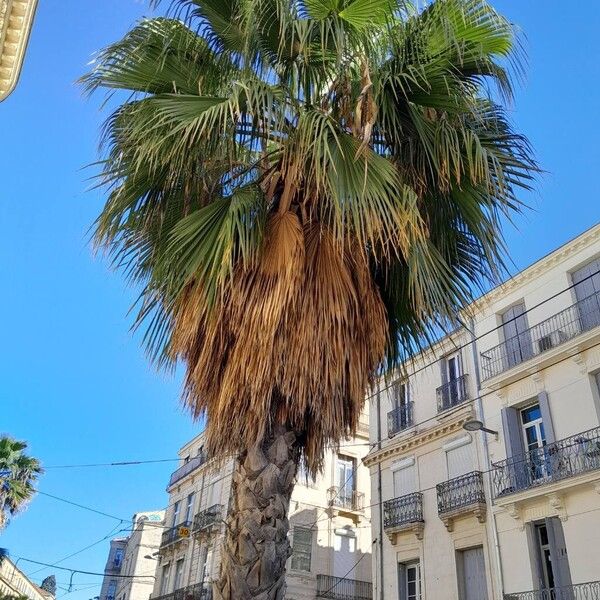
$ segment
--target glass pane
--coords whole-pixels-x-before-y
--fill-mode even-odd
[[[525,429],[527,445],[529,450],[533,449],[538,447],[537,432],[536,427],[529,427]]]
[[[521,411],[521,415],[523,424],[525,424],[535,420],[541,419],[541,413],[539,405],[537,404],[533,406],[528,408]]]

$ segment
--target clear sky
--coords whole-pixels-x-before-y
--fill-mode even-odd
[[[73,81],[84,72],[93,52],[121,36],[134,21],[149,12],[147,2],[130,0],[83,1],[79,0],[41,0],[18,89],[0,107],[0,266],[3,283],[0,312],[4,316],[0,362],[0,430],[30,443],[30,451],[48,466],[118,461],[176,458],[177,448],[198,430],[178,406],[179,380],[152,371],[136,338],[130,334],[126,314],[134,295],[100,258],[91,255],[86,232],[103,202],[98,192],[89,192],[85,165],[94,161],[102,118],[98,100],[86,101]],[[597,99],[600,95],[600,71],[595,40],[600,22],[600,2],[578,2],[575,10],[556,0],[495,0],[495,5],[523,29],[529,58],[526,82],[518,93],[513,116],[519,128],[530,137],[545,171],[537,193],[523,198],[535,209],[517,221],[518,229],[507,229],[507,238],[516,271],[600,221]],[[128,520],[135,511],[160,508],[166,504],[165,485],[175,462],[144,466],[78,469],[49,469],[39,485],[41,490]],[[52,563],[105,537],[119,522],[40,495],[0,538],[0,546],[8,546],[12,555]],[[76,569],[102,571],[108,545],[105,541],[60,564]],[[81,574],[73,579],[83,588],[69,595],[69,600],[86,600],[98,594],[99,587],[82,589],[101,579]],[[69,583],[68,573],[56,571],[59,586]],[[22,561],[18,564],[27,572],[37,571],[35,566]],[[51,569],[33,575],[39,582]]]

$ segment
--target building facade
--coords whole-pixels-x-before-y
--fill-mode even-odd
[[[575,600],[600,597],[600,555],[595,550],[600,541],[600,231],[597,225],[477,300],[465,313],[470,328],[451,334],[413,359],[396,381],[383,383],[370,400],[372,452],[364,459],[371,472],[373,503],[373,535],[378,541],[373,563],[374,599]]]
[[[0,0],[0,101],[6,98],[13,90],[16,85],[21,69],[37,3],[37,0]]]
[[[54,596],[49,592],[41,588],[30,580],[11,560],[7,555],[0,560],[0,595],[6,596],[19,597],[23,596],[31,600],[54,600]]]
[[[137,513],[133,516],[131,533],[128,537],[116,538],[110,541],[110,548],[104,572],[104,577],[99,600],[148,600],[153,590],[158,553],[161,537],[164,530],[164,511],[151,511]]]
[[[368,421],[365,415],[355,438],[343,443],[338,452],[329,451],[323,474],[312,481],[302,468],[290,502],[290,537],[293,553],[287,564],[287,598],[291,600],[326,598],[342,597],[348,600],[366,600],[371,598],[371,541],[369,475],[361,460],[368,452]],[[179,451],[183,463],[172,475],[168,485],[169,501],[153,597],[168,600],[211,598],[212,583],[219,575],[224,522],[230,501],[233,461],[207,461],[203,448],[203,436],[199,435]]]

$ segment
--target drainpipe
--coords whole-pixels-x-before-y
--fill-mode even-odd
[[[494,548],[494,552],[497,570],[497,587],[500,599],[504,598],[504,583],[503,570],[496,519],[495,513],[491,509],[491,525]],[[477,398],[476,402],[478,417],[485,424],[483,404],[481,396],[479,392],[481,388],[481,381],[479,363],[479,354],[477,348],[477,339],[475,335],[473,318],[470,321],[470,327],[472,339],[472,346],[477,392]],[[487,435],[484,431],[480,432],[482,440],[486,470],[491,467]],[[486,479],[488,491],[488,497],[492,500],[492,492],[491,479],[488,472]]]
[[[384,600],[384,571],[383,548],[383,512],[382,489],[382,481],[381,462],[378,462],[377,466],[378,472],[378,498],[377,498],[379,513],[379,533],[378,537],[379,555],[380,586],[379,593],[380,600]],[[377,395],[377,447],[379,451],[382,447],[381,424],[381,400],[379,386],[378,384]]]

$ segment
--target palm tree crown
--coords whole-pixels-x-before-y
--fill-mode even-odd
[[[526,139],[512,129],[503,105],[511,96],[511,72],[520,65],[513,27],[482,0],[436,0],[420,11],[404,0],[177,0],[171,17],[143,20],[120,41],[101,52],[84,83],[90,91],[100,88],[133,92],[114,112],[106,124],[102,181],[108,188],[108,199],[96,225],[96,240],[142,289],[137,322],[148,323],[145,340],[152,355],[162,365],[182,360],[187,364],[184,398],[194,415],[208,414],[208,447],[211,452],[239,452],[254,445],[272,425],[283,422],[300,436],[300,448],[311,471],[320,468],[324,447],[355,430],[369,383],[444,326],[454,326],[460,308],[503,269],[502,219],[519,210],[518,189],[528,187],[537,169]]]
[[[24,451],[27,447],[27,443],[18,441],[6,436],[0,436],[0,529],[7,525],[9,518],[13,516],[28,503],[35,493],[34,483],[43,471],[38,460],[25,454]]]

